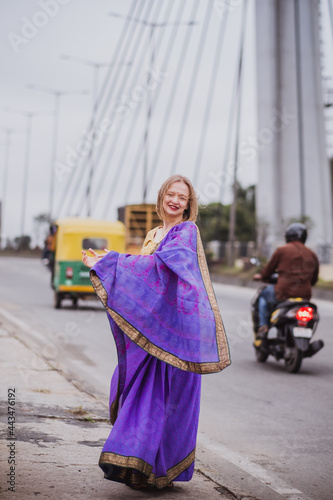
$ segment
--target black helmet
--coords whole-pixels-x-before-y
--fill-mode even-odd
[[[307,238],[307,230],[305,225],[301,223],[297,222],[290,224],[287,228],[285,232],[285,237],[286,243],[294,241],[300,241],[304,244]]]

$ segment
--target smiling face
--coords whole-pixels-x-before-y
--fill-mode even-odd
[[[184,210],[188,207],[189,201],[190,192],[188,187],[183,181],[177,181],[171,184],[164,197],[163,202],[163,207],[166,218],[171,221],[179,221],[183,218],[183,214]]]

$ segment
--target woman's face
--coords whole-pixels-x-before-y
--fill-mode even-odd
[[[179,220],[182,218],[184,210],[188,207],[189,199],[190,192],[188,187],[185,183],[181,181],[177,181],[172,184],[167,191],[163,200],[163,207],[168,219],[175,220]]]

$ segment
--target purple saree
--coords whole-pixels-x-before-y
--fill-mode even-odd
[[[151,255],[136,256],[121,254],[111,251],[92,268],[90,274],[92,283],[106,310],[118,351],[118,365],[111,380],[110,401],[110,418],[114,425],[101,453],[100,464],[106,478],[132,485],[144,482],[162,489],[171,481],[187,481],[191,479],[194,468],[194,458],[199,414],[201,374],[218,372],[230,364],[228,345],[209,275],[199,232],[196,225],[191,222],[184,222],[173,227],[162,241],[156,245]]]

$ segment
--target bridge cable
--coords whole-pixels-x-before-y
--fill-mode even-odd
[[[184,39],[181,51],[178,60],[176,71],[176,77],[173,81],[173,85],[170,91],[169,98],[159,136],[155,149],[155,153],[153,159],[150,172],[148,176],[149,183],[147,179],[147,193],[152,184],[153,186],[154,175],[156,171],[163,144],[165,139],[171,113],[177,92],[178,85],[180,81],[182,73],[185,67],[184,63],[187,51],[190,45],[190,39],[192,34],[192,30],[188,30]],[[191,17],[195,16],[199,7],[200,1],[197,1],[192,8]]]
[[[180,152],[186,127],[191,104],[198,77],[200,64],[205,44],[210,20],[213,6],[213,2],[210,2],[207,8],[200,39],[195,61],[193,67],[192,74],[190,79],[190,83],[182,119],[177,137],[177,141],[169,175],[171,176],[175,173],[177,166]]]
[[[113,134],[114,130],[118,131],[120,117],[117,123],[117,111],[120,112],[123,105],[121,101],[124,90],[129,84],[129,74],[124,72],[121,76],[119,75],[110,86],[109,90],[103,110],[104,118],[109,120],[110,127],[108,132],[103,137],[98,149],[95,160],[96,167],[95,178],[99,171],[100,161],[109,138],[109,134]],[[126,57],[133,61],[140,50],[143,55],[144,54],[144,48],[140,49],[144,36],[145,29],[144,25],[138,26],[138,22],[134,28],[130,30],[126,48],[122,49]],[[132,80],[135,82],[141,69],[138,65],[133,64],[131,68]],[[84,190],[79,200],[77,205],[82,211],[86,202]],[[142,16],[143,17],[150,13],[153,0],[149,0],[151,1],[146,5],[146,9]],[[76,192],[78,198],[80,194],[79,187],[81,183],[78,183]],[[129,22],[132,22],[133,16],[130,16]],[[112,100],[115,94],[116,98]],[[85,167],[89,164],[86,162]],[[112,120],[110,119],[113,114]]]
[[[228,10],[224,16],[223,20],[221,22],[219,31],[218,40],[216,46],[214,58],[212,67],[212,71],[204,115],[202,126],[201,135],[199,143],[196,158],[196,162],[192,180],[195,187],[198,183],[199,174],[205,143],[208,126],[215,89],[222,50],[227,24],[228,16]]]
[[[134,129],[135,129],[139,115],[137,112],[133,117],[131,121],[131,126],[127,134],[121,154],[120,158],[117,162],[118,166],[114,169],[113,178],[110,184],[110,190],[106,200],[105,208],[103,217],[106,218],[110,207],[110,201],[112,198],[117,187],[120,178],[119,173],[119,169],[121,169],[125,162],[126,156],[130,149],[128,145],[131,144]],[[113,155],[116,150],[116,146],[118,142],[118,134],[114,136],[114,140],[111,144],[109,150],[108,156],[105,162],[100,184],[101,185],[103,181],[103,178],[107,169],[111,163]],[[172,8],[172,4],[170,1],[168,4],[169,7],[164,21],[167,22],[170,16]],[[164,31],[159,37],[156,46],[157,44],[161,45],[164,35]],[[134,174],[129,176],[129,179],[132,183]],[[142,67],[143,63],[141,61],[138,66]],[[142,149],[142,146],[140,141],[140,145]],[[121,129],[119,126],[119,132]],[[145,55],[143,53],[143,58]]]
[[[227,174],[227,167],[231,155],[232,137],[235,133],[235,156],[233,178],[234,176],[234,188],[235,186],[235,179],[237,182],[237,166],[235,162],[238,162],[238,140],[240,121],[241,81],[242,83],[243,61],[243,56],[245,41],[245,35],[248,1],[245,0],[243,8],[240,36],[240,40],[238,60],[238,64],[236,68],[235,83],[233,89],[229,114],[227,134],[226,138],[224,160],[222,165],[220,191],[219,198],[220,202],[217,206],[216,234],[221,226],[223,211],[223,197]]]
[[[233,87],[232,96],[231,96],[229,112],[227,132],[225,144],[224,156],[222,164],[221,175],[221,180],[219,196],[218,200],[223,205],[224,191],[227,174],[227,168],[228,164],[231,154],[231,149],[233,142],[233,136],[235,132],[235,125],[239,95],[239,68],[241,56],[242,48],[242,44],[240,44],[238,59],[238,63],[236,68],[235,81]]]
[[[132,166],[128,179],[127,187],[125,193],[125,205],[127,202],[128,194],[132,187],[135,176],[135,171],[140,160],[143,149],[141,142],[140,141]],[[169,38],[169,43],[168,47],[166,51],[166,55],[161,68],[167,68],[172,46],[176,40],[177,30],[177,25],[175,24]],[[132,127],[129,132],[123,148],[119,162],[120,168],[125,162],[126,157],[129,150],[128,145],[130,143],[134,128],[135,124],[134,121]],[[185,5],[185,0],[179,4],[179,8],[175,19],[180,19]],[[154,91],[154,100],[151,101],[151,108],[156,104],[159,94],[160,86]],[[109,194],[109,198],[112,198],[116,187],[116,182],[111,188]],[[110,210],[110,205],[106,205],[104,215],[105,218]]]
[[[145,49],[143,44],[140,57],[139,62],[137,62],[132,75],[131,82],[128,75],[124,75],[121,84],[120,84],[116,101],[121,100],[122,95],[126,86],[126,85],[130,88],[137,83],[142,67],[145,56]],[[112,144],[117,140],[122,128],[123,121],[120,117],[117,123],[115,134],[112,134],[111,141],[113,140]],[[97,167],[101,164],[102,155],[108,143],[108,142],[106,137],[99,149],[99,154],[96,161]],[[130,58],[135,57],[139,52],[140,43],[134,43],[132,49]],[[145,28],[144,23],[140,23],[142,24],[141,32],[140,30],[141,37],[140,44],[144,37]],[[83,207],[85,203],[85,198],[84,193],[80,200],[79,206]],[[158,15],[161,9],[161,4],[155,3],[155,7],[157,5]],[[125,106],[125,103],[122,103],[119,109]],[[101,178],[104,184],[106,179]],[[153,12],[149,8],[149,13]],[[142,21],[146,21],[146,19],[142,19]]]
[[[95,119],[95,123],[98,123],[103,117],[102,112],[104,115],[104,119],[109,118],[107,109],[108,110],[110,102],[114,93],[118,87],[123,90],[124,86],[124,80],[126,80],[127,74],[122,80],[121,85],[117,85],[121,77],[121,73],[118,70],[113,76],[113,78],[110,78],[110,72],[106,76],[101,94],[104,94],[104,103],[102,99],[98,102],[98,108]],[[137,42],[136,47],[139,45],[142,32],[138,26],[138,32],[136,37],[134,36],[137,26],[133,29],[127,30],[126,36],[121,36],[120,41],[115,49],[116,59],[122,60],[122,59],[127,58],[128,54],[133,43]],[[88,166],[87,158],[85,158],[80,168],[80,174],[73,193],[75,197],[79,195],[80,189],[80,185],[84,177],[84,173]],[[107,133],[103,138],[98,150],[95,160],[96,165],[97,165],[103,149],[104,144],[107,139]],[[147,10],[149,12],[152,0],[150,0],[143,15],[145,15]],[[131,20],[127,18],[126,21],[126,27],[131,26]],[[145,5],[145,0],[142,0],[140,6]],[[99,113],[99,118],[96,117]]]
[[[156,145],[151,168],[148,174],[148,179],[152,177],[158,163],[159,154],[161,153],[163,141],[165,137],[165,132],[167,128],[168,119],[170,115],[175,97],[178,84],[180,80],[181,74],[184,67],[184,62],[190,39],[193,30],[187,30],[184,39],[182,48],[179,57],[177,66],[175,72],[175,77],[173,80],[173,84],[171,88],[164,118],[160,131],[159,137]],[[137,154],[134,162],[132,166],[132,175],[130,178],[124,197],[125,204],[127,204],[132,186],[132,180],[136,166],[140,160],[142,152],[142,148],[138,148]],[[199,4],[200,0],[196,0],[194,4],[190,15],[190,19],[195,17]],[[166,60],[164,66],[167,62],[171,54],[174,39],[169,38],[172,43],[169,44]],[[147,185],[146,189],[148,193],[149,184],[147,180]],[[155,103],[158,96],[157,94],[155,101]]]
[[[176,95],[179,82],[180,82],[182,73],[185,68],[184,60],[185,61],[187,51],[190,45],[190,39],[192,34],[192,30],[187,30],[180,53],[178,60],[177,67],[175,71],[176,77],[174,78],[172,87],[170,90],[169,99],[166,108],[165,113],[158,140],[155,149],[155,151],[151,167],[150,174],[147,181],[147,192],[149,192],[149,187],[151,187],[153,183],[154,174],[157,168],[160,155],[162,151],[164,140],[167,136],[166,131],[168,128],[169,121],[175,100]],[[193,4],[191,15],[191,19],[195,17],[199,6],[200,0]]]
[[[111,79],[112,73],[116,71],[116,64],[110,64],[110,68],[105,78],[99,95],[95,102],[93,113],[89,123],[89,131],[96,118],[97,111],[96,103],[100,104],[105,94],[107,85]],[[69,198],[70,191],[72,183],[75,177],[75,174],[79,175],[79,169],[77,164],[72,168],[76,169],[71,174],[68,180],[67,184],[64,188],[62,196],[59,204],[57,213],[58,215],[62,212],[66,205],[66,199]],[[127,19],[125,22],[116,47],[114,51],[111,63],[117,62],[117,58],[121,51],[121,47],[124,42],[130,23]],[[129,11],[129,15],[134,11],[136,6],[139,11],[141,7],[137,1],[133,0],[132,1]]]
[[[234,259],[234,244],[235,238],[236,216],[238,189],[238,180],[237,176],[238,172],[239,154],[239,141],[241,120],[242,100],[243,65],[243,58],[245,34],[247,9],[248,5],[248,0],[244,0],[242,27],[242,40],[241,44],[242,48],[239,64],[239,81],[238,104],[236,124],[236,137],[234,155],[234,165],[233,188],[233,201],[230,209],[229,228],[229,235],[228,240],[230,244],[228,263],[229,267],[232,266]]]

